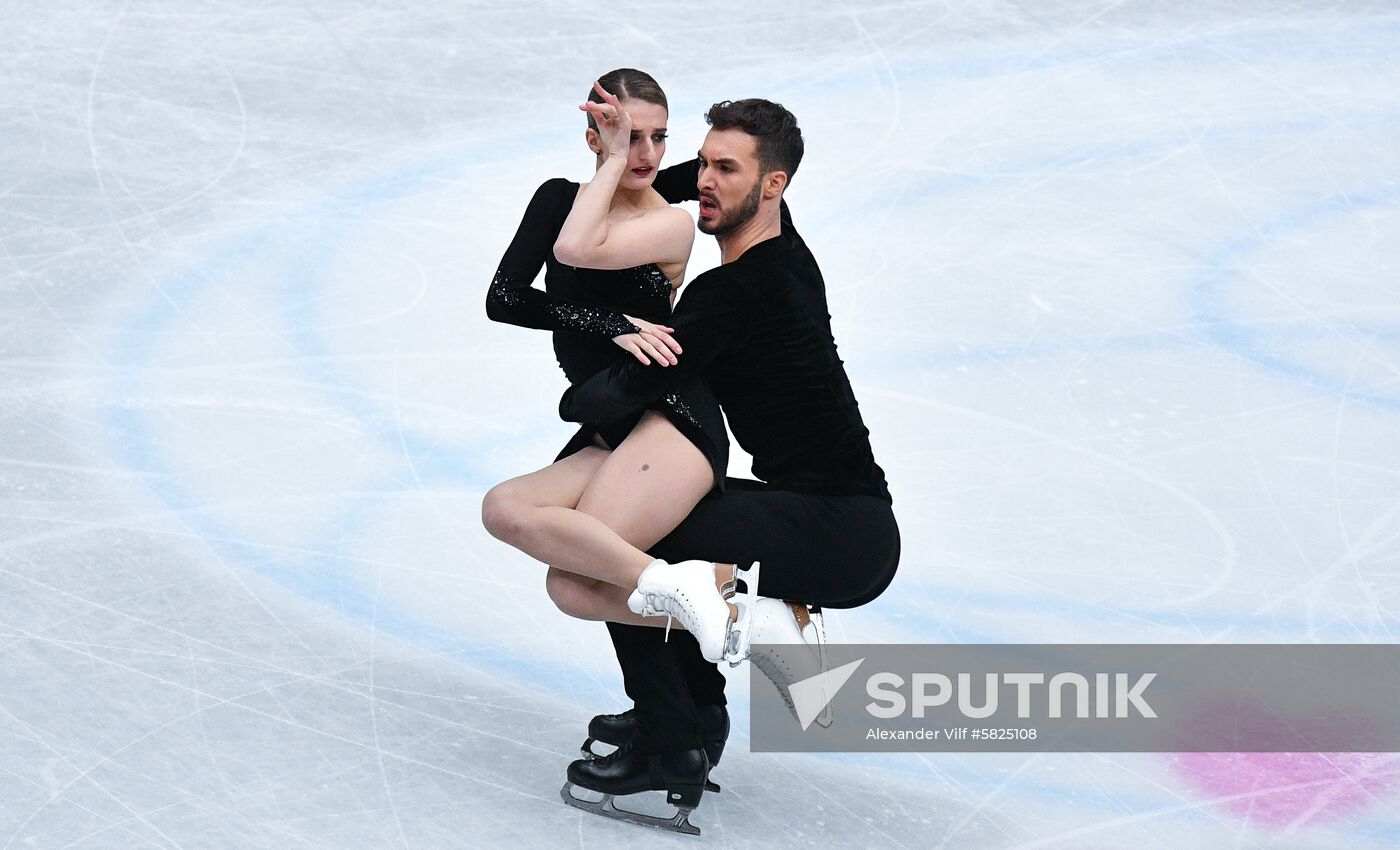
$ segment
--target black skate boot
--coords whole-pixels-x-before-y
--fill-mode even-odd
[[[587,738],[580,748],[583,760],[602,757],[591,748],[594,741],[619,747],[629,745],[635,741],[639,730],[639,720],[635,708],[619,714],[599,714],[590,721]],[[730,729],[730,722],[727,710],[724,705],[706,705],[697,708],[700,716],[704,748],[712,769],[719,764]],[[720,786],[707,779],[705,790],[715,794],[720,792]]]
[[[592,748],[594,741],[619,747],[632,743],[638,733],[639,723],[636,709],[630,709],[619,714],[602,714],[592,717],[588,727],[588,736],[580,748],[582,758],[586,759],[600,757]]]
[[[665,753],[644,753],[628,743],[607,756],[576,760],[568,766],[566,782],[561,790],[561,798],[570,806],[614,819],[691,835],[700,835],[700,830],[688,822],[688,815],[699,806],[710,764],[703,748]],[[637,813],[616,807],[613,803],[614,796],[624,796],[655,790],[665,791],[667,803],[675,807],[676,813],[669,818]],[[602,793],[602,800],[595,802],[584,799],[572,793],[575,787]]]

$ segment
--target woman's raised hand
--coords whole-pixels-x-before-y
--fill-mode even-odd
[[[603,103],[588,101],[578,107],[593,116],[604,151],[609,158],[616,157],[626,158],[630,147],[631,125],[630,115],[622,108],[619,100],[595,81],[594,89],[603,99]]]
[[[662,366],[674,365],[678,362],[677,357],[682,351],[681,346],[672,338],[673,329],[628,316],[626,319],[640,330],[636,333],[626,334],[613,337],[614,343],[633,354],[644,366],[654,362]]]

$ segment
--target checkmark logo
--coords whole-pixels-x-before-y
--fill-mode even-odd
[[[789,692],[803,730],[807,730],[813,721],[822,715],[837,694],[866,659],[862,658],[842,666],[796,682],[789,687]],[[830,726],[831,720],[829,714],[826,722],[819,725]]]

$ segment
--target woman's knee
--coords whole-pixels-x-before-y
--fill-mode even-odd
[[[514,543],[520,539],[527,526],[527,514],[529,506],[513,494],[508,481],[495,486],[486,493],[482,501],[482,523],[486,530],[495,538],[507,543]]]
[[[598,582],[589,578],[551,567],[546,573],[546,588],[548,596],[560,611],[572,617],[588,620],[598,619],[594,589]]]

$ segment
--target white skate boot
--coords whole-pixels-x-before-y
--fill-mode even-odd
[[[752,648],[749,659],[775,686],[795,719],[806,728],[806,724],[800,716],[790,691],[792,685],[826,671],[824,628],[820,612],[812,614],[805,605],[763,597],[755,604],[751,634]],[[829,698],[815,721],[824,728],[830,727],[833,719]]]
[[[733,625],[728,605],[715,584],[715,563],[703,561],[686,561],[672,564],[658,558],[646,568],[638,579],[637,589],[628,598],[629,609],[642,616],[668,616],[667,638],[672,618],[679,620],[698,642],[702,655],[711,662],[718,662],[723,658]]]

